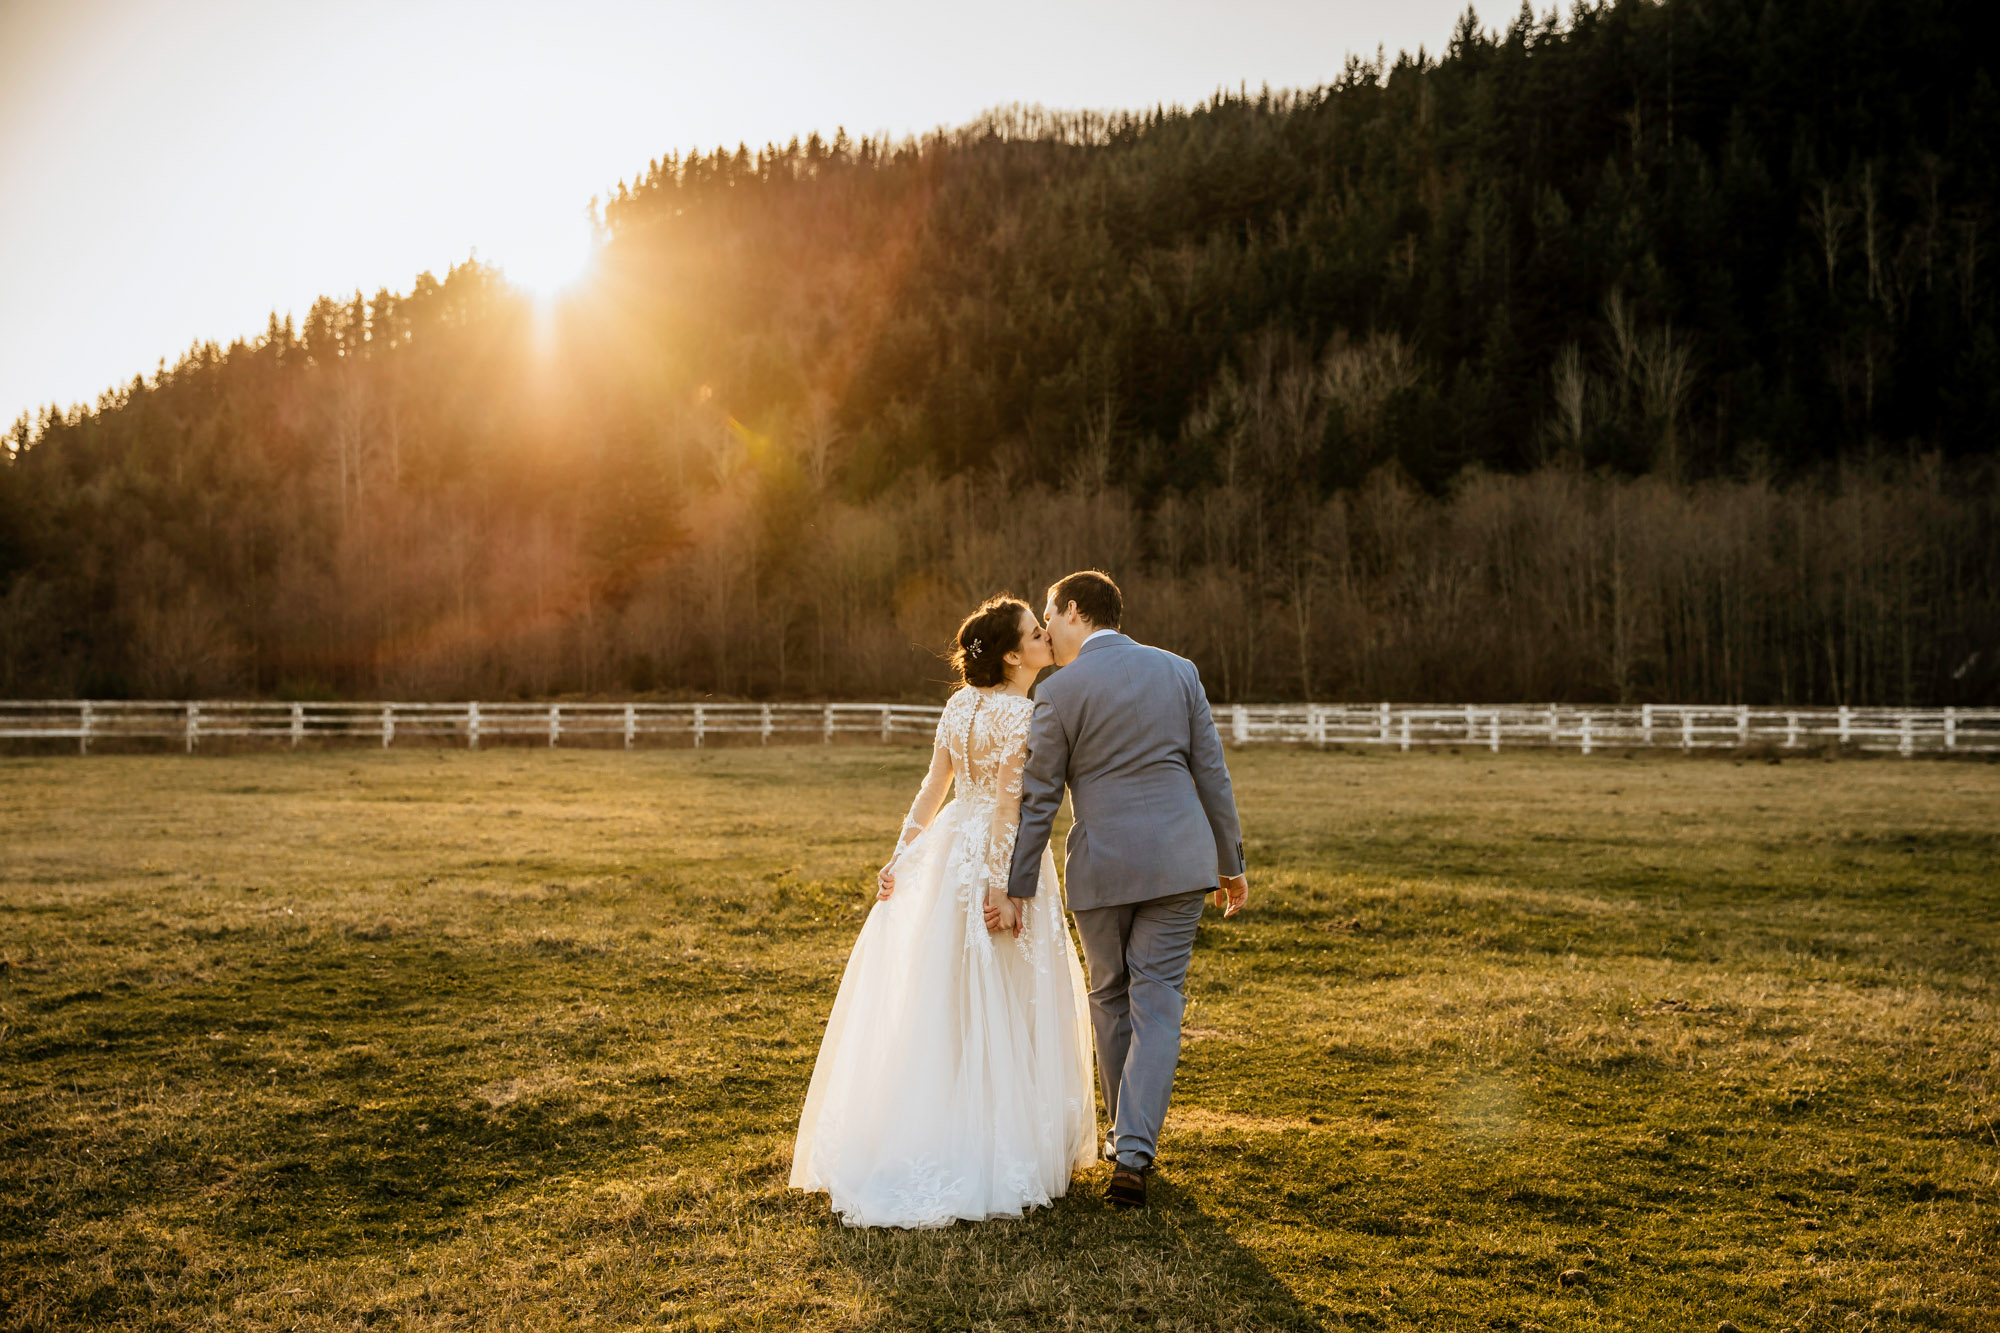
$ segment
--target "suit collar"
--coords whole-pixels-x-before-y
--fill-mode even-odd
[[[1134,641],[1120,631],[1113,631],[1092,639],[1080,647],[1077,658],[1097,649],[1119,644],[1129,644]]]

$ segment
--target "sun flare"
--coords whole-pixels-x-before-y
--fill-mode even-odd
[[[509,281],[543,302],[550,301],[573,288],[588,276],[596,256],[596,241],[589,228],[579,224],[534,237],[512,247],[498,265]]]

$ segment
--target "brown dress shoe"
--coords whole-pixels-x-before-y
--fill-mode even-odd
[[[1146,1204],[1146,1172],[1119,1164],[1114,1170],[1104,1192],[1104,1199],[1115,1207],[1126,1209],[1142,1207]]]

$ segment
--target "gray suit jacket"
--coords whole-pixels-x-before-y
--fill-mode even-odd
[[[1239,824],[1221,745],[1195,665],[1183,658],[1115,633],[1085,643],[1074,661],[1038,685],[1023,776],[1020,820],[1010,870],[1009,895],[1030,898],[1036,893],[1039,865],[1067,784],[1075,818],[1065,856],[1067,899],[1072,911],[1118,905],[1206,888],[1245,869]]]

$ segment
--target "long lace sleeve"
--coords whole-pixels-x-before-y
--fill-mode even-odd
[[[947,707],[936,732],[933,754],[929,768],[904,822],[896,844],[894,857],[900,857],[904,850],[927,828],[942,806],[953,775],[953,766],[947,739],[949,725],[956,710]]]
[[[1023,708],[1012,725],[1005,728],[998,740],[994,803],[988,845],[985,883],[989,886],[1007,889],[1016,838],[1020,822],[1023,773],[1027,750],[1027,709]]]
[[[1037,895],[1042,855],[1047,848],[1066,787],[1069,739],[1054,703],[1043,699],[1033,705],[1027,731],[1026,754],[1021,772],[1020,828],[1017,832],[1008,893],[1015,898],[1031,898]]]

